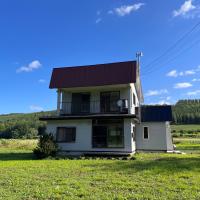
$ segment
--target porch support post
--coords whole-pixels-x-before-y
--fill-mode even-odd
[[[61,99],[61,91],[59,88],[57,91],[57,115],[60,115],[60,111]]]
[[[131,109],[132,105],[131,104],[131,96],[132,98],[131,93],[131,87],[129,84],[128,91],[128,113],[131,114]]]

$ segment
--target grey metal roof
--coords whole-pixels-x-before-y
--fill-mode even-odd
[[[141,121],[144,122],[157,122],[172,121],[172,110],[171,106],[165,105],[161,106],[157,105],[143,105],[141,108]]]

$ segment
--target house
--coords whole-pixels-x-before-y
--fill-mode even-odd
[[[96,153],[111,154],[133,154],[136,150],[165,151],[169,151],[173,150],[171,135],[169,124],[171,120],[171,106],[158,107],[154,106],[146,107],[141,106],[143,99],[138,63],[134,61],[123,62],[85,66],[54,68],[52,74],[50,85],[50,89],[57,89],[57,116],[43,117],[39,120],[47,121],[47,132],[53,134],[62,151],[69,154],[92,154]]]

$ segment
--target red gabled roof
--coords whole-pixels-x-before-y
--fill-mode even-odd
[[[63,88],[78,87],[99,86],[107,85],[122,84],[135,83],[136,81],[136,61],[129,61],[125,62],[121,62],[105,64],[101,64],[86,66],[68,67],[58,68],[54,68],[52,74],[50,85],[49,87],[52,88]]]

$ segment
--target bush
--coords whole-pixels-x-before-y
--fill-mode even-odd
[[[58,150],[58,147],[55,141],[54,142],[54,138],[52,134],[45,134],[40,136],[38,145],[33,151],[33,153],[37,156],[35,157],[42,159],[40,158],[45,158],[49,156],[55,156]]]

